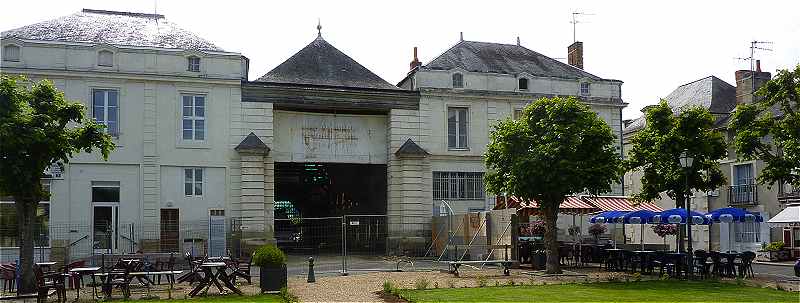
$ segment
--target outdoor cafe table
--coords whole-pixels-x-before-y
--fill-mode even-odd
[[[681,268],[683,268],[683,265],[687,265],[684,263],[686,262],[685,257],[688,254],[681,252],[672,252],[665,254],[671,258],[671,260],[675,260],[674,264],[674,268],[673,275],[678,276],[680,276],[681,272]],[[687,268],[687,273],[691,269]]]
[[[83,275],[86,274],[90,275],[92,279],[93,293],[95,297],[97,296],[96,289],[96,282],[95,277],[93,274],[100,270],[100,267],[79,267],[68,270],[72,273],[77,274],[79,279],[82,279]],[[80,301],[80,282],[75,284],[76,294],[76,301]]]
[[[34,263],[38,266],[45,272],[50,270],[50,267],[56,264],[56,262],[36,262],[38,263]]]
[[[242,295],[244,294],[232,284],[229,276],[226,272],[227,266],[226,262],[205,262],[199,265],[199,270],[204,274],[199,284],[189,293],[189,296],[193,297],[197,295],[203,290],[207,291],[212,284],[219,290],[220,294],[224,293],[223,287],[220,283],[220,279],[225,286],[226,287],[237,294]],[[216,274],[214,271],[216,268]]]
[[[639,256],[640,264],[640,271],[641,273],[645,273],[647,268],[649,267],[650,257],[651,254],[655,253],[655,251],[645,250],[636,250],[638,251],[633,251],[633,253]]]
[[[612,261],[615,262],[612,266],[611,271],[615,271],[619,270],[619,264],[621,260],[622,256],[621,256],[623,249],[619,248],[608,248],[604,250],[608,252],[608,261]]]
[[[737,275],[736,268],[734,264],[735,259],[742,257],[742,253],[734,251],[728,251],[726,252],[720,252],[720,258],[725,260],[721,260],[723,264],[724,271],[723,274],[727,276],[734,277]]]

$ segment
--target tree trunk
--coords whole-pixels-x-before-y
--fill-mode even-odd
[[[557,201],[554,203],[542,203],[542,204],[551,206],[541,208],[545,223],[544,243],[545,245],[547,259],[546,264],[546,274],[558,274],[562,273],[560,266],[560,261],[558,252],[557,233],[557,221],[558,207],[561,201]]]
[[[18,246],[19,244],[19,264],[21,271],[21,281],[18,287],[18,294],[36,293],[36,277],[33,269],[35,237],[34,231],[37,226],[36,221],[36,210],[39,202],[22,199],[16,199],[16,209],[19,237]]]

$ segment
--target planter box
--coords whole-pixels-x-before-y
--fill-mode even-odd
[[[760,261],[773,261],[771,262],[780,261],[785,261],[792,260],[791,253],[788,249],[783,249],[778,251],[758,251],[756,259]]]
[[[260,274],[260,278],[259,285],[262,293],[265,292],[276,292],[287,286],[287,269],[285,264],[278,266],[260,267],[259,270]]]

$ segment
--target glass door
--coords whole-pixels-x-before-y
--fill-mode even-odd
[[[114,253],[118,247],[118,239],[117,235],[118,231],[118,206],[114,205],[93,205],[93,231],[92,235],[93,242],[93,246],[95,253]]]

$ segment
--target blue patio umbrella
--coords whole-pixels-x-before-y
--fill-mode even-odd
[[[675,208],[663,211],[654,215],[651,220],[652,223],[661,224],[686,224],[688,216],[686,209],[682,208]],[[699,212],[691,211],[692,224],[697,225],[708,225],[712,224],[712,221]]]
[[[706,214],[705,217],[711,221],[719,223],[720,222],[727,223],[729,227],[731,223],[740,222],[763,222],[763,218],[758,214],[752,213],[745,210],[746,209],[731,207],[727,207],[714,210]],[[729,243],[732,243],[731,240],[730,232],[728,233]]]
[[[644,225],[649,223],[656,214],[655,212],[648,210],[640,210],[636,211],[630,212],[622,216],[622,220],[623,224],[637,224],[641,226],[641,233],[640,240],[641,250],[644,250],[643,238],[644,234]]]
[[[590,223],[607,223],[614,224],[614,231],[615,231],[617,223],[622,223],[622,217],[629,212],[623,211],[606,211],[601,213],[590,218]],[[614,241],[614,246],[616,249],[616,241]]]

